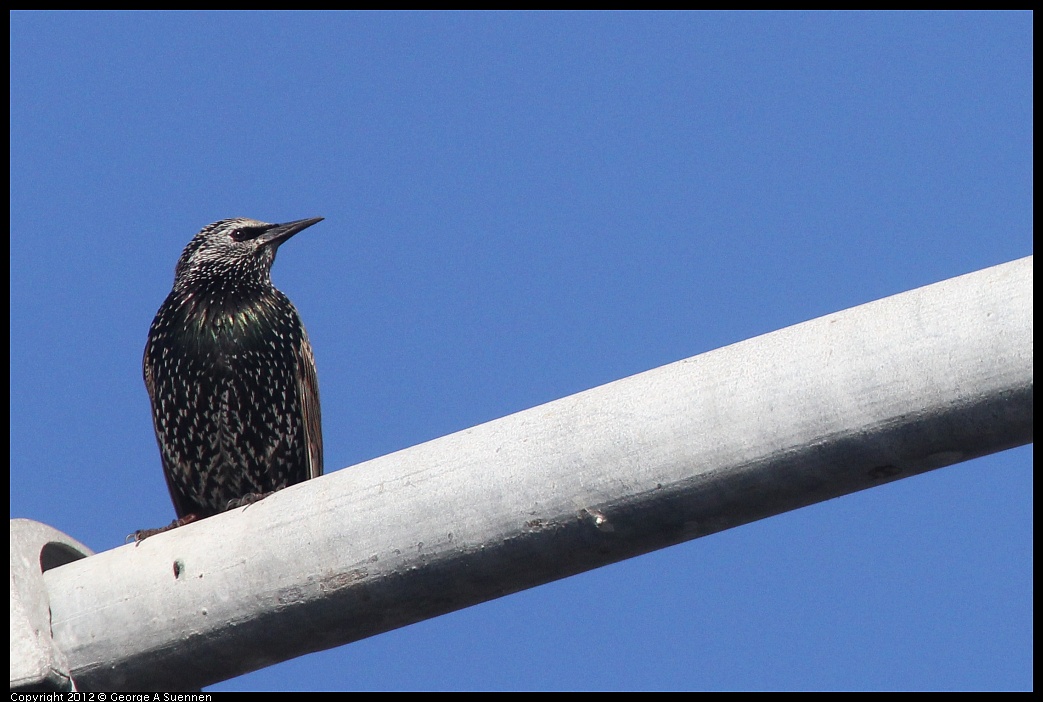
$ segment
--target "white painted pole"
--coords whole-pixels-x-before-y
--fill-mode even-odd
[[[278,493],[256,504],[45,572],[54,636],[80,689],[195,689],[307,652],[333,647],[539,584],[775,514],[1032,441],[1033,353],[1032,256],[813,320],[621,380],[340,471]]]

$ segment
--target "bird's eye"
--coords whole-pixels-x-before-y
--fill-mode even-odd
[[[254,239],[259,236],[268,229],[265,227],[238,227],[231,232],[231,238],[235,241],[240,242]]]

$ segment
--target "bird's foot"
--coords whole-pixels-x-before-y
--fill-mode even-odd
[[[269,491],[271,492],[259,493],[249,493],[239,498],[231,500],[227,503],[226,510],[231,510],[240,507],[244,507],[259,501],[274,493],[276,491]]]
[[[132,541],[138,543],[149,537],[180,527],[198,520],[199,516],[195,513],[191,513],[174,521],[170,524],[164,527],[138,530],[127,536],[126,541],[128,543]]]

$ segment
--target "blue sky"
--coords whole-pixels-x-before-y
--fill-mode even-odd
[[[326,217],[281,249],[272,279],[297,304],[315,347],[322,396],[327,472],[613,380],[805,320],[1032,253],[1032,15],[1025,13],[864,14],[566,13],[18,13],[11,14],[11,515],[46,522],[100,551],[119,546],[127,533],[172,519],[139,366],[148,326],[169,289],[179,251],[203,224],[234,215],[277,221]],[[213,690],[801,689],[1032,689],[1032,446],[1027,446],[765,520],[221,683]]]

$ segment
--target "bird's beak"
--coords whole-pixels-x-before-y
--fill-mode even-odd
[[[278,245],[284,242],[299,232],[323,220],[322,216],[317,218],[303,219],[281,224],[274,225],[260,236],[258,240],[264,244],[269,244]]]

